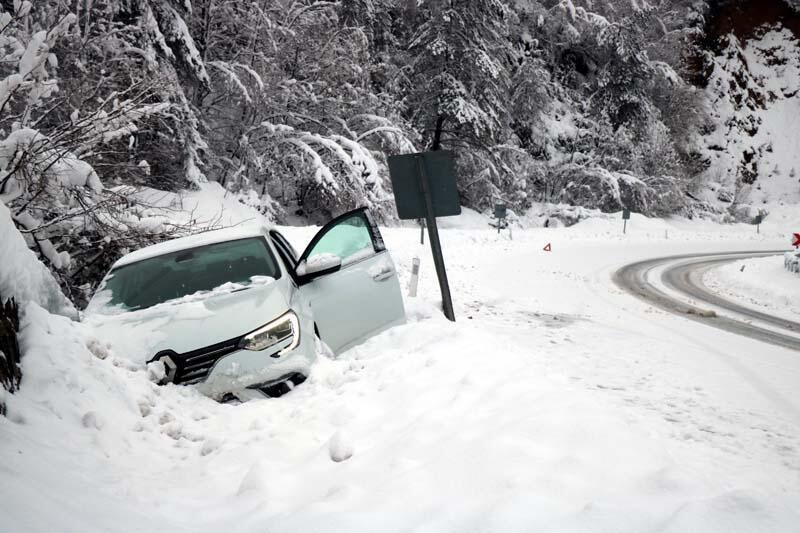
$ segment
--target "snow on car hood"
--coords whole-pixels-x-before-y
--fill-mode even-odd
[[[286,279],[280,279],[267,284],[255,284],[241,290],[214,292],[202,298],[189,297],[142,310],[108,315],[91,313],[84,320],[95,328],[99,339],[111,344],[117,353],[137,363],[146,363],[159,351],[169,349],[182,353],[214,344],[243,335],[267,323],[285,312],[289,307],[286,295],[289,288]]]

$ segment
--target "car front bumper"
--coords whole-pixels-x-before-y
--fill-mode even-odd
[[[299,344],[292,350],[286,353],[279,353],[291,343],[289,339],[259,351],[240,349],[241,337],[232,339],[180,354],[170,350],[159,352],[153,359],[164,364],[165,376],[161,383],[192,384],[204,394],[218,400],[230,394],[239,397],[253,397],[253,390],[268,389],[278,383],[289,380],[295,383],[302,381],[297,375],[308,376],[310,369],[316,358],[316,346],[312,324],[305,328],[301,327]]]
[[[260,351],[238,350],[223,357],[216,362],[209,372],[207,378],[196,385],[202,393],[216,399],[222,399],[227,393],[239,397],[252,397],[251,391],[269,387],[283,381],[291,379],[297,380],[296,375],[308,376],[310,369],[316,358],[316,347],[312,334],[301,335],[300,343],[296,348],[284,354],[277,356],[287,342]]]

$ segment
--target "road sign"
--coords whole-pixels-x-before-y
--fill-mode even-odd
[[[459,195],[456,184],[455,168],[452,153],[445,151],[436,151],[416,154],[409,154],[389,157],[389,169],[399,218],[403,220],[427,218],[426,202],[419,176],[421,166],[427,178],[429,191],[435,217],[453,216],[461,213]]]
[[[763,215],[759,213],[754,219],[753,223],[757,226],[757,233],[761,234],[760,233],[760,225],[763,221]]]
[[[624,208],[622,214],[623,221],[624,220],[629,220],[631,217],[631,211],[629,210],[630,209]]]
[[[551,243],[549,243],[542,249],[547,252],[551,252],[552,250]]]
[[[794,233],[793,235],[793,239],[792,246],[797,247],[795,248],[800,247],[800,233]]]
[[[444,314],[450,321],[455,321],[454,311],[440,242],[436,217],[458,215],[461,211],[455,176],[454,163],[451,153],[443,151],[421,153],[393,156],[389,158],[389,167],[399,219],[417,219],[422,218],[426,220],[435,268],[440,287]]]
[[[513,239],[510,226],[507,219],[507,206],[504,204],[495,204],[494,209],[494,222],[489,222],[489,225],[496,228],[499,235],[502,229],[509,229],[509,236]]]

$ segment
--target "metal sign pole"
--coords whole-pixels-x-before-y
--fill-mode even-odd
[[[447,318],[454,322],[455,318],[449,285],[445,268],[441,245],[432,200],[429,181],[425,169],[424,161],[422,157],[418,155],[417,159],[419,185],[424,197],[426,210],[426,219],[434,263],[441,291],[443,308],[444,313]]]
[[[622,217],[624,222],[623,227],[623,232],[624,236],[626,234],[627,226],[627,220],[630,219],[630,210],[626,208],[623,207]]]

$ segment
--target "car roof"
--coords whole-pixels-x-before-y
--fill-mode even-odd
[[[267,225],[250,224],[208,231],[174,239],[142,248],[127,254],[113,264],[112,269],[132,264],[144,260],[175,252],[212,244],[247,238],[263,236],[267,235],[270,229]]]

